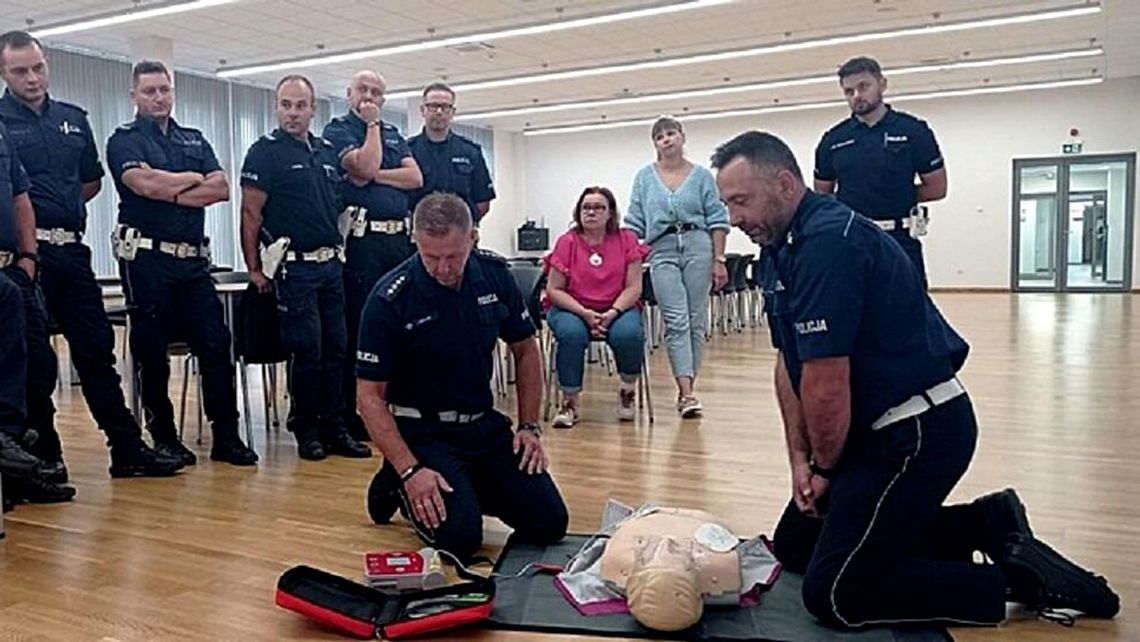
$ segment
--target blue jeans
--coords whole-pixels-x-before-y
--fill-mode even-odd
[[[674,376],[695,378],[699,369],[707,323],[707,309],[712,279],[712,243],[710,233],[702,230],[693,230],[683,233],[666,235],[654,242],[649,255],[650,272],[654,293],[663,316],[667,350]]]
[[[582,388],[584,368],[584,354],[589,344],[591,337],[587,324],[580,316],[557,307],[552,307],[547,314],[547,322],[554,334],[557,341],[555,364],[559,385],[563,393],[572,394],[580,392]],[[644,335],[640,310],[632,308],[623,313],[610,324],[605,341],[613,351],[619,375],[627,384],[635,381],[641,372],[644,353]]]

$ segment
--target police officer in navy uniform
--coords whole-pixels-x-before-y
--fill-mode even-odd
[[[168,391],[169,374],[168,345],[174,341],[186,341],[198,362],[205,414],[212,423],[213,439],[210,459],[242,466],[255,464],[258,456],[239,438],[231,338],[223,317],[223,309],[210,276],[207,243],[204,233],[205,206],[229,200],[229,185],[212,148],[200,131],[178,125],[171,116],[175,92],[170,73],[161,62],[144,61],[134,65],[131,96],[138,112],[135,120],[117,128],[107,143],[108,164],[120,199],[116,246],[124,289],[131,311],[130,348],[139,370],[141,397],[157,453],[188,465],[196,464],[196,456],[179,441]]]
[[[35,211],[39,259],[39,279],[49,314],[67,340],[86,401],[99,427],[105,432],[111,449],[111,476],[170,476],[182,467],[179,462],[158,456],[143,441],[140,427],[126,405],[115,364],[114,336],[92,268],[90,248],[82,243],[86,224],[85,203],[98,195],[104,173],[85,111],[79,107],[49,98],[49,66],[38,41],[21,30],[0,35],[0,72],[8,87],[0,103],[0,119],[9,127],[31,181],[30,195]]]
[[[747,132],[719,147],[711,160],[733,224],[762,246],[761,281],[777,356],[776,387],[789,450],[793,497],[774,532],[775,555],[789,570],[804,574],[803,597],[805,607],[825,624],[853,629],[874,624],[930,622],[996,624],[1005,618],[1007,599],[1047,612],[1064,607],[1107,618],[1115,614],[1120,603],[1104,581],[1084,571],[1033,537],[1022,503],[1012,489],[982,497],[967,505],[942,506],[945,499],[967,468],[975,450],[977,423],[968,393],[955,375],[967,357],[968,346],[938,312],[902,249],[869,220],[841,202],[807,191],[791,149],[770,133]],[[973,551],[983,551],[995,564],[974,564]]]
[[[424,124],[423,130],[407,142],[423,174],[423,186],[415,194],[412,207],[426,195],[439,191],[453,193],[463,198],[474,215],[476,227],[489,210],[490,202],[496,195],[480,145],[452,131],[451,127],[455,112],[455,92],[444,83],[433,83],[423,90],[420,109]]]
[[[30,182],[20,162],[14,139],[0,121],[0,318],[5,319],[0,337],[0,472],[3,476],[5,503],[25,501],[41,503],[71,500],[75,489],[66,486],[66,469],[62,463],[62,448],[53,422],[54,410],[51,398],[55,386],[57,362],[49,341],[45,315],[36,283],[37,263],[34,210],[28,194]]]
[[[364,69],[353,76],[346,91],[350,109],[347,114],[333,119],[324,129],[323,137],[332,143],[343,171],[342,196],[349,220],[346,240],[345,289],[348,342],[348,355],[354,354],[359,328],[360,315],[371,289],[380,278],[414,252],[406,222],[410,212],[409,194],[423,185],[422,174],[405,141],[396,128],[381,119],[386,83],[381,75]],[[344,369],[343,380],[347,423],[352,434],[362,438],[367,436],[356,410],[356,389],[354,363],[349,358]]]
[[[299,454],[304,460],[322,460],[330,453],[350,457],[371,457],[371,449],[351,438],[346,430],[342,378],[346,344],[342,240],[337,226],[339,166],[331,144],[308,131],[315,112],[316,93],[308,78],[291,74],[277,84],[276,110],[279,129],[260,138],[248,151],[242,169],[242,247],[251,280],[263,293],[275,288],[278,303],[282,342],[290,354],[290,393],[292,398],[288,425],[297,440]],[[281,239],[288,239],[282,262],[273,275],[266,275],[259,254],[259,243],[270,248]]]
[[[946,196],[948,181],[942,155],[934,135],[927,123],[909,114],[892,109],[882,98],[888,84],[877,61],[861,56],[847,61],[837,72],[852,115],[825,133],[816,149],[814,190],[829,195],[838,187],[837,198],[856,211],[873,220],[899,243],[919,272],[924,288],[927,282],[921,242],[917,238],[925,233],[925,209],[916,208],[920,203],[940,200]]]
[[[542,367],[532,319],[504,258],[474,248],[476,233],[467,205],[456,195],[438,193],[422,199],[414,213],[414,235],[419,252],[384,277],[370,295],[362,318],[357,363],[359,407],[370,435],[386,459],[368,492],[368,511],[375,522],[386,523],[399,505],[425,543],[466,559],[482,546],[482,514],[494,515],[515,529],[514,537],[542,545],[564,536],[568,520],[565,504],[549,473],[538,418],[541,401]],[[510,418],[494,410],[490,381],[495,345],[500,338],[509,345],[517,365],[518,428],[512,432]]]

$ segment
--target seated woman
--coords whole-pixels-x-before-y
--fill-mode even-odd
[[[618,229],[619,215],[614,195],[606,187],[589,187],[583,191],[573,212],[574,226],[559,238],[546,260],[550,275],[546,291],[548,305],[547,322],[557,339],[556,372],[563,397],[560,409],[551,422],[554,427],[570,428],[578,421],[579,396],[583,383],[584,353],[591,339],[604,339],[613,351],[621,381],[619,396],[618,418],[626,422],[634,419],[635,387],[642,368],[644,334],[639,306],[642,278],[642,263],[647,251],[632,231]]]

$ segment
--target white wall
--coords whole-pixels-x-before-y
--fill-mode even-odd
[[[1070,127],[1079,127],[1086,153],[1135,151],[1140,145],[1140,79],[1129,78],[1091,87],[899,103],[899,108],[916,114],[930,122],[942,146],[950,178],[949,198],[932,206],[931,234],[927,237],[928,269],[932,285],[955,287],[1008,287],[1010,270],[1012,158],[1057,155]],[[568,225],[572,205],[583,186],[598,184],[611,186],[622,204],[627,203],[631,179],[639,167],[654,157],[647,126],[572,134],[530,137],[496,132],[496,163],[499,198],[493,206],[495,248],[507,252],[513,250],[512,232],[526,216],[543,218],[555,236]],[[715,146],[743,130],[757,128],[775,132],[793,147],[808,180],[813,169],[813,150],[823,131],[847,115],[840,109],[691,123],[687,128],[689,157],[705,165]],[[735,230],[729,240],[729,251],[754,252],[748,239]],[[511,183],[523,185],[507,200],[504,187]],[[500,226],[508,228],[507,243],[499,246]],[[1133,283],[1140,284],[1140,261],[1135,261]],[[513,150],[511,154],[500,153],[500,142]]]

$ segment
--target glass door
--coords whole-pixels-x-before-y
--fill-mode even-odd
[[[1011,270],[1011,283],[1015,291],[1127,291],[1131,288],[1135,154],[1014,160],[1013,240]]]
[[[1015,169],[1014,238],[1015,257],[1013,281],[1015,289],[1024,290],[1044,289],[1053,290],[1058,287],[1058,266],[1056,258],[1058,189],[1060,168],[1059,164],[1026,164]]]

